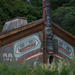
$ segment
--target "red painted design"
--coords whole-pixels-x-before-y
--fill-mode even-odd
[[[12,43],[8,45],[8,47],[13,48],[14,44]]]
[[[61,47],[58,48],[68,55],[69,55],[73,52],[69,52],[65,49]],[[71,50],[70,49],[70,51],[71,51]]]
[[[23,53],[24,52],[34,47],[36,45],[34,44],[29,46],[28,46],[20,50],[19,51]]]
[[[43,55],[44,54],[40,52],[36,54],[35,54],[30,57],[29,57],[23,61],[27,62],[26,61],[34,59]]]
[[[30,57],[35,54],[39,52],[39,50],[34,50],[36,51],[33,51],[25,55],[30,55],[26,58],[23,57],[25,56],[23,56],[20,58],[19,58],[17,62],[22,62],[29,57]]]

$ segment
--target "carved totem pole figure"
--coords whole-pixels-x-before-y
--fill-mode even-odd
[[[50,1],[52,0],[43,0],[43,16],[45,28],[46,34],[45,32],[46,36],[46,50],[48,53],[52,53],[50,52],[54,53],[57,49],[58,48],[57,44],[57,40],[54,39],[53,36],[52,26],[51,21],[51,14]]]

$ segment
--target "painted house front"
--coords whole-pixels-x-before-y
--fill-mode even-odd
[[[29,23],[26,25],[10,31],[8,32],[4,32],[0,33],[0,62],[2,62],[6,61],[6,63],[10,64],[12,62],[16,62],[17,64],[22,63],[34,65],[37,63],[48,63],[50,60],[50,63],[52,59],[59,59],[64,58],[65,60],[72,61],[72,60],[75,55],[75,37],[71,35],[67,32],[55,24],[53,22],[53,34],[54,38],[57,42],[55,43],[58,45],[53,44],[58,47],[56,48],[58,49],[50,50],[46,51],[46,43],[45,38],[46,40],[45,30],[44,23],[42,19],[36,21],[35,22]],[[53,42],[49,43],[51,42],[48,43],[50,44]]]

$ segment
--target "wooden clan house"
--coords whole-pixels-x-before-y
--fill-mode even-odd
[[[54,39],[56,40],[56,43],[57,49],[51,50],[46,50],[46,43],[45,41],[46,37],[45,32],[45,28],[43,19],[38,20],[30,23],[27,23],[27,20],[25,18],[19,17],[20,18],[16,18],[12,20],[6,22],[4,26],[3,30],[0,34],[0,62],[4,62],[5,60],[9,65],[11,62],[22,63],[22,62],[28,64],[43,63],[51,63],[54,59],[57,60],[64,58],[65,59],[68,61],[72,61],[75,55],[75,36],[72,35],[54,23],[52,23],[52,27]]]

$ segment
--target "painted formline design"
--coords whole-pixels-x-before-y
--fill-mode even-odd
[[[40,52],[36,54],[35,54],[32,56],[31,56],[24,60],[25,62],[34,58],[36,58],[42,56],[43,54],[44,53]]]
[[[62,57],[58,55],[53,55],[56,57],[60,59],[62,59]]]
[[[38,36],[34,35],[30,35],[32,36],[29,36],[20,40],[19,42],[18,40],[14,46],[14,53],[15,57],[19,58],[20,57],[32,51],[36,51],[34,50],[41,48],[41,42]],[[23,48],[21,48],[21,43],[23,46]]]

